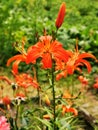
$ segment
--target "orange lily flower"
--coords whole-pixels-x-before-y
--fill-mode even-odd
[[[77,116],[78,115],[78,111],[74,108],[63,105],[62,106],[62,113],[63,115],[68,112],[70,112],[74,114],[74,116]]]
[[[56,60],[55,61],[58,59],[63,60],[66,62],[68,61],[69,56],[66,50],[63,48],[61,43],[56,40],[53,40],[51,36],[47,35],[48,36],[44,35],[46,36],[41,36],[39,40],[41,40],[33,46],[32,45],[32,49],[30,46],[30,48],[27,55],[27,59],[26,63],[31,63],[29,62],[35,63],[37,58],[42,58],[42,64],[44,69],[48,69],[52,68],[52,60]]]
[[[84,66],[84,64],[87,68],[88,72],[92,71],[91,70],[91,66],[90,63],[84,58],[92,58],[96,60],[96,57],[93,55],[89,53],[81,53],[81,55],[78,49],[78,45],[76,45],[76,51],[71,53],[69,54],[71,54],[66,66],[66,67],[68,74],[73,74],[76,69],[79,70],[79,66]]]
[[[66,11],[66,7],[65,2],[63,2],[60,7],[56,21],[55,26],[56,24],[57,29],[60,28],[60,27],[62,24],[63,23]]]
[[[26,60],[26,55],[22,54],[17,54],[19,55],[16,55],[12,57],[9,59],[8,58],[7,65],[8,67],[11,63],[12,62],[15,60],[16,60],[13,64],[13,68],[12,69],[15,74],[19,73],[18,72],[18,66],[20,62],[25,62]]]
[[[90,63],[84,58],[92,58],[96,60],[97,61],[96,57],[93,55],[89,53],[80,53],[78,49],[78,47],[76,44],[76,48],[75,52],[73,52],[69,51],[68,53],[70,56],[70,58],[69,58],[67,63],[66,64],[63,60],[62,62],[58,60],[56,69],[58,70],[62,70],[61,71],[58,75],[57,73],[56,80],[58,80],[63,77],[66,77],[68,73],[69,74],[73,74],[75,70],[77,70],[81,72],[82,70],[78,67],[80,66],[84,66],[84,64],[87,68],[88,72],[92,71],[91,70],[91,66]]]
[[[17,85],[26,89],[27,88],[30,86],[33,86],[34,88],[38,88],[39,85],[38,85],[37,81],[28,74],[23,73],[21,74],[15,75],[15,78]]]

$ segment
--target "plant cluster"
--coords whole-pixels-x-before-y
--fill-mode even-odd
[[[10,123],[10,129],[15,130],[65,130],[76,129],[75,123],[77,120],[76,116],[78,115],[78,112],[75,107],[73,101],[77,98],[80,93],[76,96],[73,95],[69,93],[71,92],[62,93],[59,97],[57,94],[56,88],[56,84],[60,79],[65,78],[69,76],[71,76],[77,71],[78,73],[82,73],[82,69],[83,69],[85,65],[89,74],[91,71],[91,65],[87,58],[89,58],[93,59],[97,61],[97,59],[93,54],[79,51],[78,46],[78,38],[76,38],[76,42],[75,49],[72,51],[64,48],[62,43],[57,40],[57,36],[59,28],[62,26],[66,12],[66,4],[63,2],[60,7],[55,23],[55,29],[52,30],[52,34],[50,35],[49,35],[47,30],[45,29],[44,28],[43,35],[39,36],[37,33],[36,36],[37,41],[35,44],[25,48],[26,44],[26,42],[25,37],[22,38],[21,43],[15,42],[15,47],[19,52],[20,53],[10,58],[7,62],[7,66],[8,66],[14,61],[13,65],[12,66],[12,71],[15,80],[14,83],[6,77],[5,76],[1,76],[0,78],[5,81],[12,86],[14,99],[12,102],[9,97],[2,97],[2,99],[1,100],[7,109],[8,114],[5,116],[7,116]],[[31,86],[33,86],[34,89],[36,89],[37,95],[37,99],[36,104],[33,105],[28,94],[27,88]],[[29,65],[30,68],[29,71],[20,73],[18,69],[18,67],[21,62],[25,62],[25,65]],[[40,81],[41,77],[39,77],[39,71],[43,71],[46,76],[47,82],[48,83],[42,84]],[[80,81],[84,84],[88,84],[87,80],[82,77],[79,77]],[[11,109],[11,107],[11,101],[15,108]],[[42,97],[41,99],[42,93],[44,95],[44,99],[42,102]],[[22,104],[22,102],[26,103],[27,101],[28,105],[24,104]],[[6,112],[2,109],[1,109],[4,114]],[[15,113],[13,112],[11,111],[15,111]],[[9,130],[9,127],[8,129],[5,130]],[[31,68],[32,71],[30,71]]]
[[[19,0],[15,1],[11,0],[8,1],[4,0],[5,1],[0,1],[0,14],[1,12],[0,19],[1,26],[0,33],[0,66],[4,68],[7,61],[7,59],[16,54],[17,54],[17,51],[13,46],[14,41],[19,42],[23,36],[26,36],[27,42],[29,44],[26,44],[27,47],[36,42],[36,35],[38,32],[40,36],[42,33],[42,28],[47,27],[48,32],[51,33],[51,29],[55,28],[54,27],[54,22],[50,22],[54,20],[58,7],[63,0],[54,0],[56,1],[49,0],[51,1],[45,0]],[[98,42],[98,31],[97,27],[98,15],[98,3],[96,0],[90,1],[92,0],[84,0],[86,1],[80,0],[81,1],[76,0],[73,2],[69,0],[66,0],[67,6],[66,22],[63,24],[63,28],[59,29],[58,34],[58,39],[63,43],[65,43],[65,38],[66,40],[66,45],[63,46],[67,47],[66,46],[70,48],[73,47],[74,41],[77,36],[79,39],[79,46],[82,46],[85,51],[89,51],[93,53],[96,57],[97,52]],[[92,47],[94,48],[92,51]],[[70,42],[70,47],[69,45]]]

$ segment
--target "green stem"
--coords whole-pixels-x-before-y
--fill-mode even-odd
[[[39,81],[39,77],[38,73],[39,69],[38,66],[38,62],[37,60],[36,67],[36,79],[38,83]],[[41,106],[41,99],[40,92],[40,88],[37,89],[38,98],[39,106]]]
[[[71,80],[71,91],[72,97],[74,94],[74,87],[75,89],[74,81],[74,77],[72,75]]]
[[[55,92],[54,79],[54,75],[55,67],[54,69],[54,64],[53,62],[52,71],[52,88],[53,100],[53,118],[54,116],[53,124],[53,130],[56,130],[56,124],[55,126],[56,117],[55,104]]]
[[[17,105],[16,108],[16,113],[15,124],[16,130],[18,130],[18,119],[19,109],[19,105]]]

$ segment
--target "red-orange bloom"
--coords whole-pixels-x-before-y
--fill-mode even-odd
[[[5,98],[4,96],[2,100],[5,105],[10,105],[11,103],[11,99],[7,96],[5,96]]]
[[[26,55],[22,54],[17,54],[19,55],[16,55],[12,57],[9,59],[8,58],[7,65],[8,67],[12,61],[13,62],[14,60],[15,62],[13,64],[13,69],[12,69],[15,74],[19,73],[18,72],[18,66],[20,62],[25,62],[26,60]],[[16,61],[15,61],[15,60],[16,60]]]
[[[78,115],[78,111],[74,108],[65,106],[66,105],[62,105],[62,113],[63,115],[68,112],[75,114],[73,115],[76,116]]]
[[[19,92],[19,93],[16,94],[15,99],[18,100],[25,101],[26,97],[24,93]]]
[[[16,96],[17,97],[25,98],[26,97],[24,93],[17,93]]]
[[[61,72],[59,72],[56,76],[56,80],[60,80],[63,76],[65,78],[67,76],[66,63],[64,61],[58,60],[56,63],[56,70],[61,70]]]
[[[80,54],[79,50],[78,52],[78,47],[77,45],[76,50],[76,51],[69,54],[71,54],[66,66],[66,67],[68,74],[73,74],[76,69],[79,70],[78,67],[81,66],[85,65],[87,68],[88,72],[92,71],[91,70],[91,66],[90,63],[84,58],[92,58],[96,60],[96,57],[93,55],[89,53],[82,53]]]
[[[98,83],[96,83],[92,86],[97,89],[98,89]]]
[[[28,74],[23,73],[21,74],[15,75],[15,79],[18,86],[25,88],[29,88],[27,87],[32,86],[35,88],[38,88],[39,85],[38,85],[37,81]]]
[[[95,80],[95,82],[93,86],[94,88],[98,89],[98,76]]]
[[[88,85],[88,79],[86,77],[80,76],[78,78],[80,82],[84,85]]]
[[[64,20],[65,15],[66,11],[66,6],[64,2],[63,2],[60,7],[56,21],[55,26],[56,24],[57,29],[60,28]]]
[[[43,68],[46,69],[52,68],[52,60],[56,60],[55,61],[58,59],[63,60],[66,62],[67,62],[69,57],[67,51],[63,48],[61,42],[60,44],[57,40],[53,40],[51,36],[47,35],[48,36],[42,36],[40,37],[40,41],[31,48],[30,46],[30,48],[27,55],[27,63],[31,63],[29,62],[35,63],[37,58],[42,58],[41,62],[42,61]]]
[[[67,74],[73,74],[75,70],[77,70],[81,72],[82,70],[78,67],[83,66],[85,65],[87,68],[88,72],[92,71],[91,70],[91,66],[90,63],[85,59],[88,58],[92,58],[96,60],[97,60],[95,56],[89,53],[80,53],[78,50],[78,46],[76,46],[76,51],[74,52],[68,52],[70,56],[70,58],[69,58],[67,63],[66,63],[59,61],[57,63],[57,70],[62,70],[61,73],[58,74],[56,78],[58,80],[62,77],[66,77]]]

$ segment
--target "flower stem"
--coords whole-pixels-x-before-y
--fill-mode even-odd
[[[53,130],[56,130],[56,125],[55,124],[56,118],[55,105],[55,88],[54,81],[54,77],[55,65],[54,67],[55,64],[53,62],[52,71],[52,90],[53,102],[53,118],[54,116],[53,123]]]
[[[18,130],[18,119],[19,109],[19,105],[17,105],[16,108],[16,113],[15,124],[16,130]]]
[[[35,67],[33,67],[34,77],[34,78],[38,83],[39,81],[39,77],[38,73],[39,69],[38,64],[38,60]],[[37,91],[38,101],[39,106],[41,106],[41,102],[40,89],[40,85],[38,89],[37,87]]]
[[[38,66],[38,62],[37,60],[36,69],[36,81],[39,82],[39,77],[38,73],[39,69]],[[40,88],[37,89],[38,97],[39,106],[41,106],[41,97],[40,92]]]

